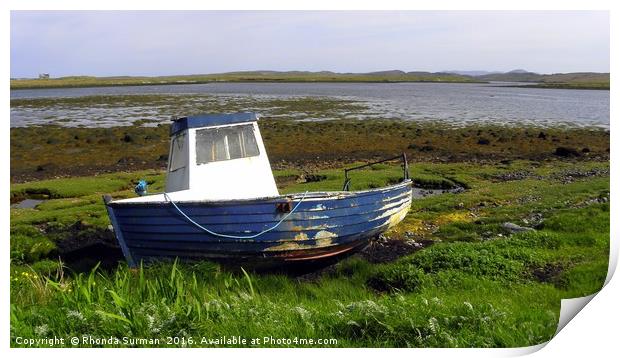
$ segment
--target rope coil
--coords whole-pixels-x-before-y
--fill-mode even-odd
[[[283,217],[273,226],[253,235],[243,236],[232,235],[217,233],[206,228],[196,222],[183,212],[177,205],[168,195],[167,193],[163,193],[165,199],[170,202],[177,211],[192,224],[202,230],[212,235],[220,237],[238,239],[252,239],[260,236],[275,229],[292,214],[293,214],[306,197],[309,191],[306,191],[298,203],[294,206],[292,210]]]

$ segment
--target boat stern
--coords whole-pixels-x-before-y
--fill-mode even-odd
[[[116,237],[120,247],[127,262],[130,267],[136,267],[136,264],[126,243],[123,237],[122,231],[118,223],[113,207],[109,205],[112,201],[112,197],[108,194],[103,196],[103,200],[111,223],[115,237]]]

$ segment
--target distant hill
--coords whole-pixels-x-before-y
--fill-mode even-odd
[[[389,70],[385,71],[381,71],[373,72],[366,73],[366,75],[377,76],[401,76],[406,75],[406,72],[399,70]]]
[[[540,74],[520,69],[504,73],[484,71],[450,71],[436,72],[389,70],[364,73],[340,73],[329,71],[273,71],[269,70],[241,71],[211,74],[201,74],[149,77],[143,76],[113,76],[105,77],[83,76],[72,76],[56,78],[34,79],[10,79],[11,89],[77,87],[116,86],[141,85],[156,85],[221,82],[440,82],[452,82],[475,83],[494,81],[531,83],[530,87],[609,89],[609,73],[592,73],[588,72],[557,74]]]
[[[311,72],[307,71],[281,71],[260,70],[256,71],[240,71],[223,73],[149,77],[143,76],[112,76],[108,77],[76,76],[42,79],[11,79],[11,89],[40,88],[85,87],[110,86],[148,85],[156,85],[221,82],[483,82],[473,77],[455,74],[423,72],[406,72],[399,70],[392,70],[363,73],[339,73],[328,71]]]
[[[496,73],[477,76],[476,77],[482,80],[487,81],[494,81],[517,82],[541,82],[542,78],[540,74],[519,69],[520,70],[514,70],[504,73]]]
[[[487,81],[520,82],[528,82],[541,84],[541,87],[549,87],[560,88],[560,85],[567,85],[566,88],[570,88],[582,86],[594,88],[609,88],[610,80],[610,73],[604,73],[582,72],[570,73],[540,74],[519,69],[504,73],[487,74],[474,77],[480,80]]]
[[[513,74],[523,74],[532,73],[534,72],[530,72],[522,69],[514,69],[516,70],[512,70],[506,73]]]
[[[555,74],[543,75],[542,82],[549,83],[606,83],[610,83],[610,73],[579,72],[577,73],[559,73]]]
[[[448,71],[441,71],[445,73],[454,74],[468,76],[479,76],[493,74],[498,74],[503,72],[495,71],[474,70],[466,71],[468,70],[450,70]]]

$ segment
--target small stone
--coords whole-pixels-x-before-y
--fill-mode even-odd
[[[134,140],[134,138],[129,134],[125,134],[122,139],[122,141],[127,143],[135,141]]]
[[[578,151],[573,148],[563,147],[557,147],[554,154],[558,156],[565,157],[578,157],[581,155]]]
[[[533,229],[528,227],[523,227],[510,222],[506,222],[502,224],[502,228],[513,233],[515,233],[527,231],[533,231]]]

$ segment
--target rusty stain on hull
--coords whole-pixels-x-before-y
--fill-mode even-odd
[[[295,235],[294,240],[308,240],[308,237],[306,233],[302,232],[300,233]]]
[[[320,248],[327,247],[335,245],[333,242],[331,237],[326,238],[316,239],[312,244],[308,244],[294,241],[287,241],[277,245],[269,247],[264,250],[265,252],[278,251],[303,250],[310,248]]]
[[[322,254],[310,256],[298,257],[293,257],[285,258],[285,261],[303,261],[321,259],[331,257],[350,251],[354,249],[356,247],[350,246],[352,247],[346,247],[339,250],[332,251]]]

